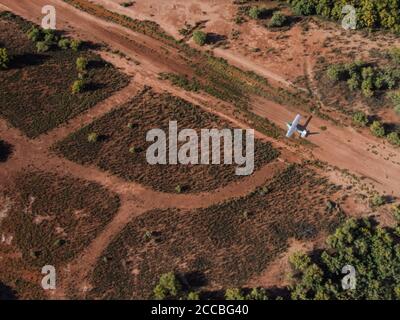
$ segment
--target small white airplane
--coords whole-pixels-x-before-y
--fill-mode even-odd
[[[288,130],[286,136],[288,138],[289,138],[296,132],[298,132],[300,134],[301,138],[306,138],[309,133],[307,129],[298,125],[301,119],[301,115],[298,114],[292,123],[287,123]]]

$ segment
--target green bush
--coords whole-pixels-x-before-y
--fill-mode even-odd
[[[372,80],[373,79],[369,78],[363,81],[361,87],[363,95],[367,98],[371,98],[374,94]]]
[[[83,73],[87,71],[88,60],[84,57],[78,57],[76,61],[76,66],[77,70],[79,73]]]
[[[70,42],[70,48],[74,51],[76,52],[79,51],[82,44],[82,41],[74,39],[73,38]]]
[[[47,52],[50,48],[47,43],[43,41],[40,41],[36,43],[36,48],[38,53],[40,53]]]
[[[347,82],[348,86],[351,91],[355,91],[359,89],[360,89],[361,80],[358,74],[354,73],[353,73],[350,79],[347,80]]]
[[[335,81],[343,80],[342,79],[345,71],[342,65],[332,65],[328,67],[327,72],[327,76],[328,76],[330,80]]]
[[[316,6],[313,0],[288,0],[288,1],[292,6],[294,12],[298,15],[306,15],[306,16],[315,14],[316,12]]]
[[[89,136],[87,138],[88,142],[93,143],[98,141],[98,134],[94,132],[93,132],[87,135]]]
[[[387,135],[387,139],[391,144],[396,146],[400,146],[400,137],[399,133],[396,132],[392,132]]]
[[[83,92],[83,91],[85,87],[85,83],[83,79],[79,79],[75,81],[74,82],[71,89],[73,94],[77,94]]]
[[[269,27],[280,27],[284,26],[287,20],[287,17],[280,12],[274,12],[274,13],[269,23]]]
[[[58,47],[64,50],[68,49],[70,46],[70,40],[66,38],[63,38],[58,41]]]
[[[376,194],[370,199],[370,203],[372,207],[378,207],[384,205],[386,202],[385,198],[382,196],[378,194]]]
[[[385,135],[385,129],[382,123],[378,121],[374,121],[370,127],[370,129],[373,135],[375,135],[377,137],[384,137]]]
[[[400,91],[397,91],[391,94],[390,95],[391,100],[394,105],[394,111],[400,115]]]
[[[206,44],[207,36],[203,31],[197,30],[193,32],[193,39],[195,43],[201,46],[204,46],[202,45]]]
[[[5,69],[8,68],[10,60],[8,54],[8,53],[6,48],[0,48],[0,67],[1,69]]]
[[[266,8],[262,8],[258,7],[254,6],[256,7],[251,7],[248,12],[248,14],[251,18],[256,20],[261,18],[263,15],[267,10]]]
[[[28,38],[32,41],[35,42],[40,41],[42,39],[43,35],[42,30],[33,26],[27,33]]]
[[[368,117],[364,112],[358,111],[353,116],[353,122],[355,125],[365,127],[368,123],[369,122]]]
[[[170,272],[168,273],[162,274],[157,285],[156,286],[153,291],[155,299],[160,300],[166,299],[173,298],[177,297],[181,292],[182,287],[180,283],[176,277],[174,273]]]

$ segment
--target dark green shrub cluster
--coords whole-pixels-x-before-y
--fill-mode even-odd
[[[398,86],[400,79],[400,70],[394,67],[390,66],[383,68],[361,61],[356,61],[356,62],[345,64],[338,64],[329,66],[327,70],[327,76],[334,81],[346,81],[348,86],[351,91],[361,90],[363,95],[368,98],[372,97],[376,91],[392,90]]]
[[[346,300],[387,300],[400,299],[400,261],[399,228],[384,228],[377,226],[373,221],[365,220],[349,220],[337,229],[335,233],[328,238],[326,250],[309,255],[298,253],[292,256],[290,260],[293,268],[292,276],[294,280],[291,290],[292,299],[304,300],[308,299],[323,300],[333,299]],[[343,290],[341,279],[346,275],[342,273],[342,268],[347,265],[353,266],[356,272],[356,289]]]
[[[201,46],[205,45],[207,41],[207,34],[200,30],[197,30],[193,32],[193,39],[195,43]]]
[[[275,11],[277,12],[274,12],[272,17],[268,25],[270,27],[282,27],[286,24],[287,20],[287,17],[280,12],[279,11]]]
[[[325,18],[341,21],[344,17],[342,10],[345,5],[352,5],[356,9],[357,21],[357,28],[381,28],[390,30],[396,32],[400,32],[400,15],[398,14],[400,10],[400,1],[396,0],[364,0],[362,1],[356,0],[292,0],[286,0],[292,7],[295,13],[299,15],[319,15]]]

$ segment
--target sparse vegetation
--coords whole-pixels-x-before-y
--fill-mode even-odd
[[[82,93],[84,91],[85,85],[85,81],[82,79],[78,79],[73,82],[71,89],[72,93],[75,94]]]
[[[400,134],[397,132],[392,132],[387,135],[387,139],[389,142],[390,143],[395,146],[400,146]]]
[[[386,132],[385,131],[384,125],[379,121],[375,121],[371,124],[370,129],[371,131],[374,136],[379,137],[381,138],[385,136]]]
[[[174,274],[185,280],[185,293],[193,288],[207,290],[207,284],[211,283],[216,287],[229,288],[242,286],[257,275],[261,274],[272,261],[288,248],[288,239],[312,240],[322,232],[333,232],[342,216],[338,205],[330,211],[325,210],[325,204],[339,189],[306,167],[290,166],[286,170],[245,196],[206,208],[189,211],[172,209],[151,211],[141,215],[129,224],[104,252],[103,256],[109,257],[108,262],[99,259],[93,274],[93,288],[88,296],[95,297],[122,299],[141,299],[154,297],[153,291],[161,275],[174,270]],[[251,297],[267,298],[263,290],[255,290]],[[151,241],[145,240],[143,235],[146,230],[154,231]],[[243,211],[249,212],[248,219],[243,219]],[[246,296],[250,292],[242,291],[241,295]],[[137,272],[133,279],[132,272]]]
[[[369,121],[368,118],[368,116],[363,112],[359,111],[355,113],[353,117],[353,123],[357,126],[363,127],[367,126]]]
[[[2,14],[0,19],[3,23],[0,29],[0,37],[2,45],[7,48],[8,54],[13,58],[8,69],[1,70],[0,111],[0,116],[4,118],[13,126],[21,130],[30,137],[35,137],[55,127],[97,104],[128,83],[128,78],[98,56],[84,49],[79,54],[69,49],[60,50],[54,41],[51,48],[44,40],[46,35],[51,39],[52,31],[43,31],[29,22],[11,14]],[[73,82],[77,80],[76,61],[79,56],[84,56],[97,68],[92,68],[88,63],[86,76],[87,88],[81,94],[71,94]],[[37,53],[36,44],[49,48],[49,51]],[[26,33],[39,42],[34,42],[28,39]]]
[[[270,27],[283,27],[287,21],[287,20],[286,16],[281,13],[282,12],[277,11],[275,12],[274,12],[270,21],[268,25]]]
[[[195,43],[201,46],[205,45],[207,40],[207,34],[200,30],[197,30],[193,32],[193,39]]]
[[[5,48],[0,48],[0,69],[4,69],[8,68],[10,60],[8,54],[7,49]]]

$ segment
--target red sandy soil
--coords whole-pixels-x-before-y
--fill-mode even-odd
[[[184,208],[194,208],[207,206],[226,199],[243,195],[263,182],[284,167],[284,161],[302,160],[300,154],[308,157],[303,148],[298,148],[298,154],[289,151],[284,141],[274,141],[274,145],[283,148],[281,161],[266,166],[251,176],[211,194],[177,195],[158,193],[137,184],[125,182],[116,177],[100,171],[93,167],[84,167],[49,153],[48,148],[51,144],[105,113],[115,106],[126,101],[145,84],[152,86],[157,90],[165,90],[196,104],[229,120],[239,126],[244,126],[233,117],[228,105],[204,94],[185,92],[158,79],[158,73],[168,71],[186,72],[186,66],[177,64],[173,58],[162,56],[158,53],[162,44],[153,39],[88,15],[58,0],[0,0],[9,10],[37,23],[41,21],[41,7],[48,4],[55,5],[57,12],[57,28],[66,30],[83,39],[106,44],[125,53],[140,63],[139,65],[111,54],[102,54],[106,59],[133,76],[132,82],[129,86],[85,113],[72,120],[67,124],[33,140],[26,139],[18,130],[11,128],[1,119],[0,124],[0,134],[3,139],[15,146],[13,155],[6,164],[1,164],[0,179],[6,183],[21,168],[33,164],[40,169],[62,173],[67,172],[74,176],[96,182],[119,194],[122,205],[116,217],[82,254],[66,270],[72,274],[65,282],[61,281],[61,288],[57,290],[53,298],[64,298],[64,290],[70,283],[86,285],[84,280],[103,250],[131,219],[149,209],[173,207]],[[369,135],[357,132],[353,129],[335,126],[328,122],[314,117],[310,125],[310,130],[321,134],[309,136],[310,141],[318,146],[312,152],[314,158],[326,161],[331,164],[369,177],[375,183],[377,190],[400,195],[400,172],[399,168],[400,156],[398,152]],[[281,106],[264,99],[259,98],[252,101],[253,110],[284,127],[286,122],[292,119],[297,111],[289,106]],[[287,74],[276,72],[284,68],[280,65],[271,70],[250,58],[231,50],[225,54],[228,59],[245,67],[256,71],[266,77],[275,79],[283,85],[290,85],[295,77],[286,78]],[[192,18],[197,21],[203,16],[202,11],[206,11],[208,20],[217,24],[221,12],[229,12],[233,7],[221,8],[225,1],[214,1],[214,6],[210,7],[210,1],[202,1],[201,5],[191,1],[182,1],[177,4],[198,15]],[[137,1],[135,8],[146,7],[150,3],[155,5],[158,1],[152,0],[145,3]],[[378,156],[367,150],[368,145],[377,145]],[[159,21],[164,28],[169,20],[168,16]],[[393,155],[388,161],[382,158],[389,153]],[[104,5],[111,6],[113,2],[104,0]],[[328,131],[321,132],[321,126],[326,126]],[[175,23],[178,27],[186,17]],[[258,137],[271,140],[258,133]]]

